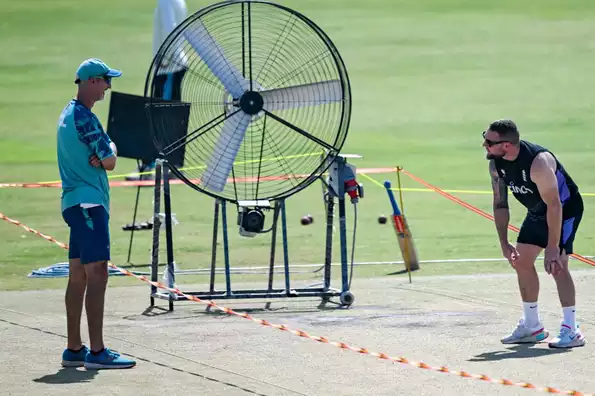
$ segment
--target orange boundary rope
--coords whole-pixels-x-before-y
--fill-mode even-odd
[[[392,357],[387,354],[371,351],[365,348],[351,346],[343,342],[332,341],[325,337],[311,335],[299,329],[295,330],[283,325],[271,323],[263,319],[258,319],[253,317],[246,313],[239,313],[229,308],[222,307],[211,301],[204,301],[195,296],[185,294],[177,288],[171,288],[159,282],[154,282],[143,275],[137,275],[127,270],[119,268],[110,262],[109,266],[128,276],[131,276],[159,288],[167,290],[196,302],[208,305],[208,306],[219,310],[229,315],[233,315],[250,320],[261,325],[288,332],[300,337],[327,344],[346,350],[375,357],[380,359],[412,366],[423,369],[456,375],[465,378],[470,378],[492,383],[535,390],[551,394],[562,394],[578,396],[595,396],[574,390],[568,391],[564,391],[551,387],[541,387],[525,382],[516,382],[506,379],[494,379],[484,375],[473,374],[463,371],[454,371],[444,366],[438,367],[432,366],[422,362],[411,361],[404,357]],[[23,228],[27,231],[35,234],[67,250],[69,246],[54,239],[31,228],[16,220],[10,218],[0,212],[0,218],[10,223]]]
[[[494,217],[478,208],[471,205],[431,184],[401,168],[397,168],[397,172],[402,172],[408,176],[412,179],[429,188],[458,204],[488,219],[494,221]],[[592,266],[595,266],[595,261],[591,260],[579,254],[574,253],[569,255],[583,262]],[[519,228],[509,224],[507,228],[517,233],[521,230]]]
[[[241,183],[259,181],[275,181],[297,179],[309,177],[311,175],[305,174],[300,174],[296,175],[262,176],[258,178],[254,177],[250,177],[228,178],[228,183],[232,183],[234,182]],[[61,188],[61,182],[30,182],[28,183],[0,183],[0,188]],[[124,187],[153,186],[155,184],[154,180],[127,181],[124,180],[120,181],[110,181],[110,187]],[[368,173],[373,174],[394,172],[394,168],[363,168],[357,169],[357,173]],[[183,180],[177,179],[170,179],[169,184],[184,184]],[[191,182],[198,184],[200,183],[200,179],[190,179]]]

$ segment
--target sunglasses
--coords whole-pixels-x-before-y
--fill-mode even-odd
[[[94,78],[102,78],[107,84],[111,84],[112,77],[111,77],[105,75],[101,76],[93,77]],[[82,81],[79,79],[74,80],[75,84],[78,84]]]
[[[504,140],[498,141],[494,141],[486,138],[486,132],[488,131],[483,131],[482,135],[486,145],[489,147],[491,147],[498,144],[505,143],[511,143],[508,141]]]
[[[103,79],[107,84],[111,84],[112,77],[111,77],[104,75],[103,76],[99,76],[95,78],[103,78]]]

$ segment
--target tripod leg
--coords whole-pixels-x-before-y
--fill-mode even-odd
[[[133,241],[133,237],[135,230],[137,214],[138,206],[140,191],[140,186],[137,186],[136,200],[135,203],[133,218],[132,224],[133,226],[131,232],[129,244],[128,253],[127,264],[130,264],[131,254],[132,245]]]

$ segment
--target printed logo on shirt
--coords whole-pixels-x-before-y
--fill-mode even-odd
[[[512,192],[515,193],[523,195],[528,194],[533,194],[534,192],[530,189],[523,185],[519,187],[520,186],[515,186],[513,182],[510,182],[510,186],[509,187]]]

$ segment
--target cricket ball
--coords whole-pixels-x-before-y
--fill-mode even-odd
[[[309,216],[303,216],[301,219],[301,224],[304,225],[309,225],[311,222],[309,218],[307,217]]]
[[[381,214],[378,218],[378,222],[381,224],[385,224],[387,221],[387,220],[386,216],[382,215]]]

